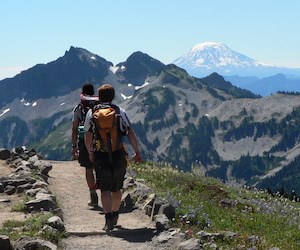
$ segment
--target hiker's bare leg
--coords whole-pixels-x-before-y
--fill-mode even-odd
[[[98,196],[96,192],[95,185],[94,171],[91,167],[91,169],[86,168],[86,172],[85,170],[87,184],[89,188],[90,192],[90,201],[88,203],[89,206],[93,206],[94,207],[98,206]]]
[[[86,168],[86,178],[87,184],[89,188],[89,189],[93,189],[95,184],[95,182],[94,173],[92,168]]]
[[[101,191],[101,197],[102,207],[106,215],[106,213],[111,213],[112,211],[113,200],[112,195],[110,191]]]
[[[121,190],[119,190],[117,191],[112,193],[112,201],[113,199],[112,207],[112,211],[119,211],[119,209],[121,201],[122,195]]]

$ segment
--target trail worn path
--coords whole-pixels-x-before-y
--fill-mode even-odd
[[[84,168],[80,167],[76,161],[51,161],[53,168],[49,173],[49,177],[50,190],[57,198],[59,205],[62,209],[64,222],[66,229],[70,236],[63,240],[63,249],[70,250],[82,250],[107,249],[120,250],[125,249],[136,250],[140,249],[143,250],[158,249],[152,244],[151,239],[153,238],[155,228],[153,222],[142,211],[138,209],[125,213],[121,213],[119,218],[118,225],[109,235],[101,229],[104,225],[104,215],[102,209],[91,209],[87,204],[89,199],[89,195],[85,178]],[[99,196],[99,191],[97,191]]]

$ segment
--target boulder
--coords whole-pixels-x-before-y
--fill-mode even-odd
[[[7,149],[0,149],[0,160],[6,160],[10,158],[11,154],[9,150]]]

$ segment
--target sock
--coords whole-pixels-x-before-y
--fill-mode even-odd
[[[109,213],[105,213],[105,218],[108,219],[112,219],[113,215],[113,213],[111,212]]]

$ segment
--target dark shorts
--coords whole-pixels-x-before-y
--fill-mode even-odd
[[[93,167],[93,163],[90,161],[87,149],[86,148],[85,144],[83,140],[79,140],[78,144],[79,152],[78,161],[80,164],[82,166],[88,169],[94,168]]]
[[[107,153],[97,152],[95,155],[95,160],[96,164],[95,166],[97,182],[98,186],[101,191],[108,191],[115,192],[123,188],[123,183],[126,172],[127,164],[127,155],[126,150],[122,149],[112,153],[112,160],[113,158],[112,164],[109,160],[109,154]]]

